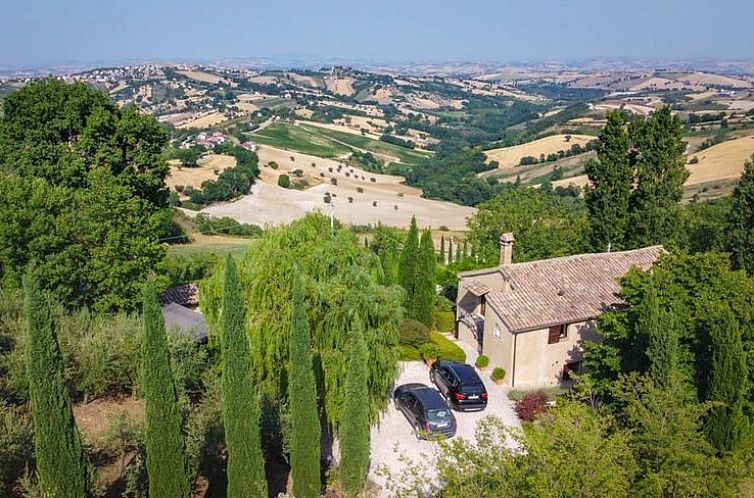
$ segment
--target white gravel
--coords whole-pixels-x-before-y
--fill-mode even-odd
[[[390,404],[379,425],[372,428],[371,435],[371,454],[370,479],[383,488],[387,480],[386,472],[397,478],[407,465],[407,461],[428,466],[431,474],[433,457],[438,447],[436,442],[419,440],[415,436],[411,427],[403,414],[396,409],[391,399]],[[485,384],[489,397],[487,408],[480,412],[453,412],[457,421],[457,432],[455,438],[473,439],[477,423],[485,417],[494,416],[499,418],[507,425],[520,428],[520,422],[513,409],[513,402],[507,398],[508,386],[495,384],[490,377],[490,370],[482,371],[476,370]],[[423,362],[401,362],[401,372],[394,385],[418,382],[434,387],[429,378],[429,369]],[[467,362],[473,366],[477,353],[462,343],[457,343],[467,352]],[[384,489],[380,496],[390,496]],[[429,479],[435,475],[428,475]]]

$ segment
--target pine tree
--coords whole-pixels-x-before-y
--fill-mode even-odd
[[[736,269],[745,269],[749,275],[754,276],[754,154],[746,163],[743,174],[733,193],[733,203],[730,213],[728,247],[733,265]]]
[[[747,389],[748,368],[740,331],[736,318],[728,305],[715,303],[710,313],[708,325],[712,346],[708,392],[709,400],[721,404],[713,408],[706,425],[708,437],[714,446],[722,453],[732,451],[740,447],[747,434],[747,420],[743,411]]]
[[[229,254],[226,260],[222,300],[221,323],[221,346],[223,367],[221,384],[223,407],[223,417],[228,454],[227,475],[228,485],[227,494],[228,498],[253,498],[267,496],[267,487],[260,438],[260,413],[251,366],[251,355],[249,342],[245,327],[245,310],[235,260]]]
[[[591,246],[596,251],[605,251],[609,245],[616,249],[622,249],[628,226],[629,201],[633,185],[633,169],[630,159],[629,140],[624,113],[618,110],[608,113],[606,125],[601,132],[596,147],[599,160],[587,162],[586,170],[590,183],[585,192],[585,200],[589,213]]]
[[[416,315],[411,317],[424,324],[428,327],[431,327],[433,323],[434,307],[436,294],[435,287],[435,279],[436,260],[431,232],[427,229],[422,233],[418,257],[417,273],[416,300]]]
[[[441,264],[445,264],[445,242],[444,235],[442,235],[441,238],[440,252],[439,259]]]
[[[406,302],[405,307],[410,318],[415,318],[417,311],[417,295],[419,252],[419,242],[418,229],[415,217],[412,217],[410,228],[402,250],[399,268],[399,282],[406,292]]]
[[[142,383],[146,407],[146,419],[145,442],[147,457],[146,465],[149,482],[149,498],[189,498],[190,491],[185,444],[181,429],[181,415],[179,409],[177,392],[171,368],[170,353],[163,318],[154,286],[150,283],[145,286],[143,310],[144,320],[144,337],[142,343]]]
[[[370,431],[369,408],[366,402],[368,391],[368,352],[362,333],[358,331],[352,333],[349,346],[349,358],[345,381],[345,389],[346,395],[340,422],[340,477],[343,488],[349,497],[355,497],[363,488],[365,483],[370,455]]]
[[[24,311],[26,339],[26,365],[30,399],[34,425],[34,440],[37,474],[42,489],[46,496],[58,498],[76,498],[88,496],[88,477],[87,466],[84,460],[82,442],[75,424],[69,394],[66,388],[62,358],[57,340],[54,321],[48,302],[42,295],[37,275],[31,271],[24,278]]]
[[[311,355],[309,351],[310,343],[310,332],[302,285],[297,271],[294,271],[294,280],[292,296],[290,353],[290,369],[289,400],[291,419],[290,463],[293,482],[293,496],[300,498],[319,498],[321,484],[320,477],[320,423],[318,415],[316,386]]]
[[[686,146],[682,136],[682,124],[678,116],[672,114],[669,106],[657,110],[642,126],[636,126],[635,145],[639,152],[636,162],[636,185],[629,202],[631,230],[627,231],[628,247],[638,247],[661,243],[675,233],[678,228],[677,217],[677,207],[682,198],[684,183],[688,177],[689,173],[685,166],[684,154]]]

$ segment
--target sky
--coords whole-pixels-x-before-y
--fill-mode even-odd
[[[0,64],[24,67],[69,63],[112,63],[134,61],[219,61],[223,59],[268,57],[283,58],[341,59],[357,63],[470,61],[479,62],[562,61],[623,57],[659,60],[754,59],[754,0],[563,0],[457,0],[308,1],[203,0],[26,0],[4,2],[0,14]]]

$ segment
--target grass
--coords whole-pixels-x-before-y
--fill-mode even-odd
[[[365,150],[373,153],[385,155],[397,158],[402,164],[415,165],[430,155],[426,152],[411,149],[373,139],[369,137],[314,126],[298,125],[293,125],[285,123],[276,123],[250,135],[251,139],[258,143],[282,149],[294,151],[326,158],[331,158],[350,154],[356,150]]]
[[[212,253],[223,256],[230,253],[235,254],[241,254],[252,242],[248,239],[237,237],[197,234],[191,234],[193,241],[188,244],[177,244],[168,246],[168,254],[179,256],[186,256],[199,253],[206,254]]]
[[[466,363],[466,354],[459,346],[439,332],[430,332],[430,341],[439,347],[440,353],[440,359],[452,360],[462,363]],[[403,361],[420,361],[422,360],[419,348],[403,345],[400,348],[400,359]]]

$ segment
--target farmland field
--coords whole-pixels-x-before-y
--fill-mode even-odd
[[[357,150],[371,152],[395,161],[410,165],[418,164],[423,158],[429,157],[429,153],[410,149],[381,141],[366,136],[309,125],[293,125],[282,123],[275,123],[251,135],[251,139],[258,143],[284,149],[326,158],[343,157]]]
[[[515,167],[519,165],[521,158],[528,156],[539,158],[541,154],[547,155],[561,151],[570,149],[574,144],[578,144],[582,147],[588,142],[596,138],[588,135],[572,135],[570,141],[565,140],[566,135],[553,135],[523,144],[510,147],[499,148],[484,151],[489,161],[495,160],[499,163],[498,169],[506,169]]]

